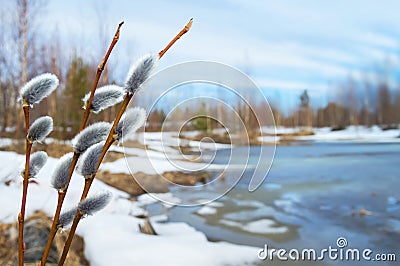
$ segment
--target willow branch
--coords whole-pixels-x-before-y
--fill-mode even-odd
[[[24,239],[23,241],[24,235],[24,227],[25,213],[27,193],[29,181],[29,170],[31,150],[32,146],[32,142],[27,138],[29,129],[29,114],[30,106],[25,104],[23,107],[24,115],[25,119],[26,141],[25,163],[25,167],[23,179],[23,188],[21,204],[21,208],[20,212],[18,216],[19,231],[18,242],[18,256],[19,266],[23,266],[24,262]]]
[[[45,249],[43,254],[42,259],[39,263],[39,265],[45,265],[48,256],[51,248],[52,243],[57,232],[57,224],[59,219],[60,213],[61,208],[65,197],[65,192],[59,191],[58,194],[58,198],[56,212],[53,219],[53,222]]]
[[[97,164],[96,169],[96,173],[99,168],[101,163],[105,156],[108,150],[111,146],[115,140],[114,135],[115,130],[119,122],[129,103],[134,94],[126,93],[124,100],[118,113],[114,121],[111,129],[106,141],[104,145]],[[58,265],[60,266],[64,265],[65,260],[69,250],[76,230],[82,215],[79,211],[77,211],[69,234],[66,242],[64,246],[63,252]],[[172,40],[164,49],[159,52],[160,59],[176,41],[184,34],[189,30],[192,24],[193,19],[191,19],[187,24]],[[86,199],[96,174],[93,175],[93,176],[85,180],[85,185],[81,197],[81,202]]]
[[[105,67],[105,65],[114,47],[118,41],[119,39],[120,33],[120,29],[124,22],[122,21],[118,26],[117,30],[105,56],[97,68],[96,76],[88,101],[87,101],[82,122],[80,129],[81,132],[85,127],[90,113],[90,106],[92,102],[94,95],[96,89],[102,73]]]
[[[161,58],[169,49],[179,38],[189,31],[191,27],[193,22],[193,18],[191,18],[187,24],[185,26],[168,44],[164,49],[159,52],[159,57]]]
[[[51,246],[55,236],[57,232],[57,225],[67,190],[76,165],[81,154],[74,152],[73,158],[71,164],[68,177],[68,182],[67,186],[63,191],[63,193],[58,193],[58,202],[49,236],[41,261],[39,265],[45,266]],[[90,114],[90,107],[102,73],[104,69],[110,55],[114,47],[118,41],[120,36],[120,29],[124,23],[123,21],[119,24],[112,41],[107,51],[105,56],[100,63],[97,68],[96,76],[93,85],[90,96],[86,103],[85,102],[86,106],[80,128],[80,132],[85,128]]]
[[[78,210],[77,213],[74,218],[73,223],[75,226],[71,227],[69,235],[65,243],[65,245],[64,250],[66,246],[70,247],[71,243],[72,243],[73,237],[69,237],[70,235],[74,235],[77,227],[77,225],[82,217],[82,215]],[[65,253],[63,249],[63,252],[60,258],[58,265],[60,266],[64,265],[64,264],[68,251],[68,249]]]

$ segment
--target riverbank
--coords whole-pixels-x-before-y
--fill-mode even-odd
[[[344,139],[335,141],[308,141],[306,146],[277,146],[274,162],[267,178],[255,192],[248,192],[248,185],[255,170],[267,174],[269,167],[262,158],[258,165],[261,146],[242,147],[216,143],[216,145],[193,140],[179,140],[175,132],[138,134],[126,147],[112,146],[109,159],[102,166],[101,171],[93,186],[93,192],[105,189],[111,190],[114,195],[110,206],[94,217],[83,220],[77,232],[85,242],[84,254],[90,263],[98,265],[113,264],[116,257],[120,259],[117,264],[140,264],[193,265],[193,259],[201,265],[244,265],[258,265],[256,251],[266,243],[275,248],[317,248],[333,245],[339,236],[345,236],[352,247],[373,249],[382,252],[397,252],[397,240],[400,235],[399,223],[400,196],[395,188],[399,187],[397,162],[400,148],[396,138],[385,141],[362,141]],[[0,210],[0,220],[3,224],[15,222],[19,207],[21,181],[17,170],[23,162],[24,155],[9,152],[0,152],[0,201],[9,203]],[[28,217],[36,210],[42,210],[46,216],[51,216],[56,204],[56,192],[51,188],[49,179],[57,159],[51,157],[36,181],[29,189]],[[201,186],[204,180],[211,181],[227,163],[234,166],[243,160],[237,156],[244,156],[248,164],[239,182],[230,192],[224,191],[224,184],[235,184],[234,176],[240,169],[233,166],[219,182],[208,182],[207,188]],[[71,207],[79,198],[83,184],[83,178],[75,174],[66,201],[66,208]],[[142,193],[140,185],[134,183],[131,173],[137,177],[142,177],[140,183],[148,181],[158,193],[151,195]],[[159,236],[142,235],[138,228],[148,217]],[[225,194],[219,200],[204,206],[187,207],[171,206],[184,202],[203,203],[216,196]],[[190,174],[190,169],[204,169],[204,159],[210,158],[206,172],[212,178]],[[177,144],[183,144],[194,154],[181,154]],[[187,186],[164,186],[168,179],[183,183]],[[236,257],[220,258],[220,254],[236,253]],[[162,251],[156,257],[148,252],[155,249]],[[177,253],[185,255],[178,258],[170,258]],[[194,183],[196,192],[187,188]],[[3,139],[0,144],[13,141]],[[102,254],[105,250],[111,250],[110,254]],[[326,265],[341,265],[333,262]],[[270,265],[281,265],[275,261]],[[316,230],[323,233],[315,235]]]
[[[77,233],[85,240],[85,248],[84,253],[91,265],[109,265],[117,263],[119,265],[133,264],[144,265],[155,265],[159,264],[170,265],[222,265],[226,263],[233,265],[241,265],[254,262],[256,258],[256,249],[250,247],[234,245],[224,242],[213,243],[208,241],[204,234],[185,223],[168,222],[168,218],[164,215],[151,216],[150,219],[158,236],[145,235],[140,233],[138,225],[145,223],[145,217],[149,216],[146,210],[148,205],[156,201],[150,196],[146,194],[133,198],[127,193],[106,184],[96,178],[90,194],[104,190],[110,190],[113,194],[112,201],[104,210],[94,216],[83,219],[78,228]],[[0,221],[4,224],[16,222],[20,203],[21,191],[21,181],[18,170],[25,157],[13,152],[0,152],[0,159],[2,166],[0,173],[0,202],[8,202],[0,209]],[[56,163],[57,158],[50,158],[39,174],[36,182],[30,184],[26,215],[30,218],[38,209],[50,217],[53,213],[57,202],[57,194],[50,184],[50,177]],[[77,203],[84,181],[82,177],[74,174],[72,178],[65,202],[65,209],[69,209]],[[170,193],[163,193],[158,195],[170,202],[180,202]],[[220,254],[237,254],[236,258],[219,257]],[[170,256],[176,253],[183,254],[182,256]],[[153,250],[159,250],[155,255]]]

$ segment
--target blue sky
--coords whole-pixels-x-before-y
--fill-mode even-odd
[[[309,90],[313,104],[322,105],[335,93],[331,91],[350,76],[356,80],[369,79],[373,81],[376,75],[376,67],[383,66],[385,61],[398,62],[400,31],[400,21],[398,13],[400,9],[400,1],[341,1],[307,1],[303,0],[269,1],[241,1],[237,0],[203,1],[130,1],[126,0],[116,1],[84,1],[72,0],[68,1],[50,0],[43,15],[42,26],[46,25],[50,32],[56,29],[61,38],[67,42],[77,40],[80,52],[99,59],[103,53],[98,46],[100,38],[99,32],[101,28],[108,43],[115,30],[116,26],[121,20],[125,21],[120,40],[114,52],[112,64],[114,73],[123,79],[130,62],[142,54],[150,51],[157,52],[179,31],[189,18],[194,17],[194,23],[190,33],[179,41],[161,62],[161,68],[180,62],[192,60],[209,60],[221,62],[237,67],[252,77],[271,101],[280,101],[290,107],[296,106],[298,95],[305,89]],[[101,15],[102,22],[98,23]]]

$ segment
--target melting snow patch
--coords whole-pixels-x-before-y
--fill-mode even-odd
[[[0,147],[5,147],[10,146],[13,142],[13,140],[8,138],[1,138],[0,141]]]
[[[242,228],[242,223],[240,223],[235,221],[224,219],[222,219],[218,222],[221,224],[222,224],[232,227]]]
[[[274,226],[277,224],[272,220],[268,219],[257,220],[259,221],[250,222],[248,223],[243,226],[243,230],[246,231],[254,233],[265,234],[277,234],[286,233],[288,230],[288,228],[284,226],[278,227]]]

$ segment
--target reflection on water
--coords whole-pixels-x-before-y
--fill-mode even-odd
[[[253,170],[247,170],[238,185],[216,203],[203,207],[190,208],[176,207],[169,211],[170,220],[187,222],[205,233],[210,240],[222,240],[234,243],[263,247],[266,243],[274,247],[291,248],[311,248],[320,249],[335,245],[337,237],[346,237],[350,247],[362,249],[369,248],[375,252],[398,253],[400,236],[400,174],[400,144],[396,143],[375,144],[367,143],[337,143],[333,144],[326,143],[303,146],[283,146],[277,147],[274,163],[266,180],[259,189],[251,193],[246,189]],[[192,189],[186,195],[184,187],[174,191],[179,197],[200,201],[220,192],[220,185],[216,182],[212,187],[208,186],[206,191],[200,189],[194,197]],[[230,151],[219,150],[213,163],[223,164],[229,160]],[[251,147],[251,154],[257,154],[258,147]],[[250,164],[257,162],[258,158],[249,157]],[[331,262],[327,264],[340,265],[344,263]],[[233,163],[242,158],[231,158]],[[224,182],[229,182],[229,172]],[[390,263],[378,265],[395,265]],[[262,162],[258,167],[263,168]]]

